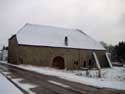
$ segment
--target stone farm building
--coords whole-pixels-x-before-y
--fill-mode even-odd
[[[8,61],[9,63],[18,64],[30,64],[40,66],[47,66],[62,69],[71,69],[90,68],[100,68],[111,67],[111,64],[110,59],[109,59],[105,49],[104,48],[101,44],[93,39],[85,33],[80,30],[70,29],[61,28],[57,27],[48,26],[44,25],[26,24],[14,35],[9,39],[8,57]]]

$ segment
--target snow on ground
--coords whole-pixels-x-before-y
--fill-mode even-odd
[[[1,61],[0,59],[0,63],[7,63],[7,61]]]
[[[101,77],[102,75],[101,79],[103,79],[111,81],[125,81],[125,68],[121,67],[112,67],[114,68],[109,69],[111,68],[101,69]],[[75,70],[73,71],[63,71],[65,72],[72,73],[79,76],[86,76],[86,71]],[[98,70],[89,70],[89,74],[88,77],[91,78],[98,78]]]
[[[57,82],[56,81],[48,80],[48,82],[49,82],[56,85],[66,88],[69,88],[70,86]]]
[[[10,82],[1,74],[0,75],[0,94],[23,94],[21,91]]]
[[[22,88],[28,92],[30,94],[36,94],[29,89],[33,88],[38,87],[32,84],[22,83],[20,81],[24,80],[22,79],[11,79]]]
[[[33,71],[47,75],[55,76],[61,78],[61,79],[65,79],[71,81],[80,83],[88,85],[95,86],[103,88],[103,87],[108,88],[112,88],[116,89],[125,90],[125,68],[115,67],[114,67],[111,69],[103,69],[102,71],[103,77],[101,78],[95,78],[97,77],[93,74],[96,74],[97,76],[97,71],[94,71],[90,72],[90,76],[88,77],[85,76],[85,72],[83,71],[73,71],[63,70],[59,70],[51,68],[45,67],[37,67],[29,65],[25,66],[27,65],[19,65],[19,67],[25,69]],[[80,75],[81,74],[83,75]]]
[[[34,71],[42,74],[54,76],[71,81],[76,82],[83,84],[90,85],[90,86],[94,86],[104,88],[102,87],[108,88],[112,88],[116,89],[125,90],[125,67],[114,67],[110,69],[103,69],[101,70],[102,78],[98,78],[97,75],[98,77],[98,71],[95,70],[89,71],[89,75],[87,76],[86,77],[86,72],[81,70],[60,70],[52,68],[46,67],[37,67],[29,65],[16,65],[10,64],[8,65],[15,66],[25,69],[32,71]],[[5,63],[4,61],[3,63]]]
[[[24,79],[18,78],[11,78],[11,76],[6,76],[8,77],[20,87],[26,91],[30,94],[36,94],[29,89],[34,88],[38,86],[32,84],[26,83],[22,83],[20,82]],[[6,75],[11,74],[8,72],[2,72]],[[5,87],[4,86],[4,88],[5,88]]]

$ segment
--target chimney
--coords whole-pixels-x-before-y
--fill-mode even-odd
[[[65,40],[64,41],[66,46],[68,46],[68,38],[69,37],[65,36]]]

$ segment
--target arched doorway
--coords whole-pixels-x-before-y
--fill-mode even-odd
[[[60,56],[58,56],[53,59],[52,67],[60,69],[64,69],[65,67],[64,62],[64,58]]]

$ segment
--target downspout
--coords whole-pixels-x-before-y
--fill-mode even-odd
[[[79,51],[79,67],[80,65],[80,49]]]

